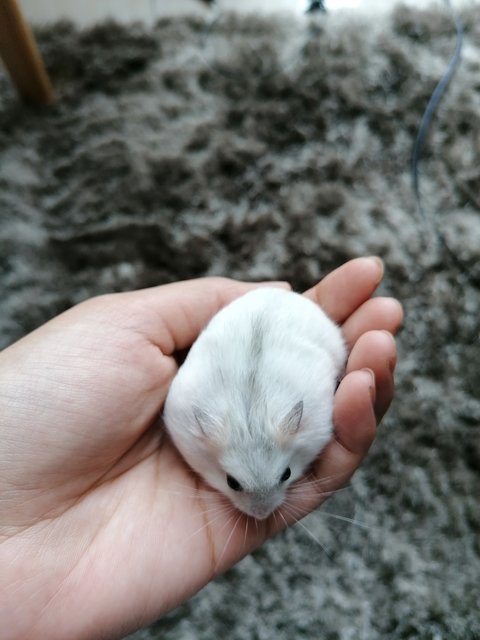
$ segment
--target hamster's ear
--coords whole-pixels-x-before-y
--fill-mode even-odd
[[[211,428],[211,421],[210,421],[207,413],[203,410],[198,407],[194,406],[193,408],[193,412],[195,420],[201,431],[203,435],[208,436]],[[210,429],[208,428],[210,424]]]
[[[193,406],[193,410],[194,418],[200,430],[198,437],[202,439],[206,437],[208,441],[216,446],[220,447],[225,444],[225,431],[221,421],[203,409],[201,409],[197,406]]]
[[[299,401],[293,408],[282,420],[280,424],[280,430],[287,435],[294,435],[298,431],[303,413],[303,401]]]

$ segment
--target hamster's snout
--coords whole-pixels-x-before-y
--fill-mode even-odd
[[[268,518],[274,510],[275,509],[267,508],[252,508],[248,514],[258,520],[263,520]]]
[[[235,496],[232,500],[236,507],[248,515],[258,520],[265,520],[283,503],[284,495],[279,495],[278,489],[274,492],[268,492],[263,491],[255,492],[241,496]]]

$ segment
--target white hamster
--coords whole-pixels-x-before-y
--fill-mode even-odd
[[[210,485],[226,495],[239,510],[258,519],[266,518],[285,501],[287,487],[301,477],[332,436],[333,399],[337,381],[345,365],[346,349],[341,330],[316,304],[303,296],[283,289],[260,287],[238,298],[215,315],[193,345],[172,383],[164,407],[164,422],[174,443],[188,464]]]

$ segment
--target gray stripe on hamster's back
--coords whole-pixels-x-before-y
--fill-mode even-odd
[[[248,346],[249,356],[249,366],[245,376],[244,387],[245,393],[244,402],[247,427],[251,434],[254,429],[253,420],[259,417],[259,413],[263,392],[261,381],[260,367],[265,354],[265,341],[267,326],[267,320],[264,313],[259,312],[251,319],[251,338]]]

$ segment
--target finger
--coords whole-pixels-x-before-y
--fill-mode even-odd
[[[323,492],[330,492],[336,490],[345,484],[357,468],[373,442],[376,431],[376,417],[374,412],[375,390],[374,372],[364,369],[349,373],[342,381],[336,393],[334,411],[334,418],[335,432],[334,437],[319,458],[315,468],[316,477],[323,480],[321,487]]]
[[[342,330],[349,349],[351,349],[362,334],[372,330],[385,330],[392,334],[396,334],[402,323],[403,319],[403,310],[401,304],[395,299],[378,297],[366,301],[346,320],[342,326]]]
[[[393,398],[394,392],[394,381],[393,374],[396,364],[396,348],[395,341],[392,335],[386,331],[370,331],[361,336],[355,344],[350,354],[347,365],[347,373],[362,369],[369,369],[374,372],[376,385],[375,403],[374,407],[377,423],[383,418]]]
[[[264,286],[277,287],[291,289],[287,282],[272,282],[252,283],[240,282],[224,278],[201,278],[152,288],[121,295],[130,296],[132,302],[138,305],[137,310],[141,311],[141,328],[148,336],[153,343],[157,345],[164,354],[170,355],[176,351],[189,347],[209,321],[219,310],[235,299],[253,289]]]
[[[373,408],[373,398],[375,394],[375,382],[373,372],[365,370],[351,372],[343,379],[336,393],[334,413],[335,435],[318,458],[312,470],[313,476],[309,475],[306,480],[309,491],[300,490],[294,493],[295,501],[294,513],[285,510],[285,518],[289,523],[317,508],[330,495],[345,484],[357,468],[368,450],[375,436],[376,420]],[[275,521],[271,526],[273,531],[280,524]],[[312,486],[316,487],[314,491],[310,490]]]
[[[329,316],[338,323],[342,323],[361,305],[371,296],[382,280],[384,269],[383,262],[378,257],[367,257],[352,260],[341,266],[326,276],[315,286],[304,294],[322,307]]]

